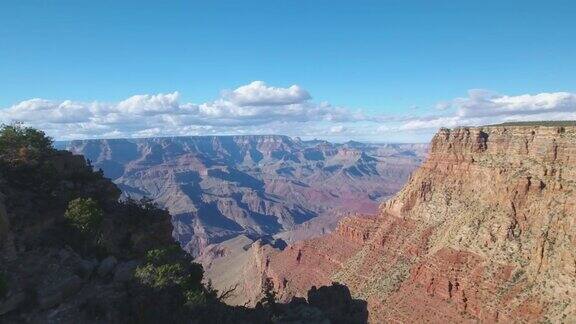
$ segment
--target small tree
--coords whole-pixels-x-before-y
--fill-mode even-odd
[[[174,293],[182,298],[180,302],[192,308],[206,304],[210,300],[215,300],[215,291],[211,289],[207,289],[202,285],[203,273],[203,269],[201,265],[196,263],[192,263],[190,259],[178,245],[172,245],[161,248],[159,248],[148,251],[144,260],[146,262],[136,268],[134,279],[144,287],[152,289],[157,294],[161,294],[166,293],[170,294]]]
[[[261,298],[260,303],[264,306],[270,307],[270,308],[274,314],[277,312],[277,296],[275,291],[274,290],[274,284],[271,278],[268,277],[264,280],[262,289],[263,295],[262,300]]]
[[[53,140],[41,131],[30,127],[26,127],[19,123],[15,123],[13,124],[0,126],[0,159],[7,161],[11,163],[18,162],[26,162],[35,160],[50,153],[54,150],[52,146]]]
[[[142,283],[157,289],[166,288],[170,286],[179,286],[184,285],[187,279],[186,273],[184,267],[180,264],[176,263],[174,264],[164,264],[160,265],[148,264],[141,266],[136,269],[135,277]]]
[[[165,247],[151,250],[146,253],[145,259],[146,263],[137,269],[136,276],[141,282],[156,288],[164,288],[170,285],[174,285],[179,286],[185,289],[197,289],[202,287],[203,271],[202,266],[196,263],[192,263],[183,250],[177,245],[171,245]]]
[[[69,202],[68,208],[65,213],[65,217],[68,221],[70,225],[84,235],[95,235],[99,233],[101,224],[103,219],[103,212],[95,201],[91,198],[78,198]]]

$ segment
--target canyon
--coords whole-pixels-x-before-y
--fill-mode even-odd
[[[172,184],[162,189],[161,182],[139,182],[129,174],[168,175],[170,179],[180,179],[177,174],[189,164],[192,155],[203,156],[203,164],[192,164],[203,189],[222,180],[222,187],[246,190],[246,185],[229,177],[238,170],[264,183],[264,190],[256,190],[262,199],[289,197],[292,204],[282,201],[282,206],[294,206],[285,215],[297,210],[311,212],[301,219],[278,216],[280,227],[274,230],[230,217],[244,229],[218,236],[200,236],[196,261],[203,265],[207,278],[219,290],[233,290],[226,302],[233,305],[255,306],[261,298],[265,282],[271,281],[278,298],[283,302],[305,297],[313,287],[328,286],[336,282],[349,288],[353,298],[367,301],[369,322],[524,322],[570,322],[576,318],[576,254],[574,250],[576,235],[576,125],[572,123],[531,123],[440,129],[430,143],[428,153],[425,146],[380,145],[348,143],[307,142],[278,137],[263,150],[263,141],[256,141],[262,156],[258,163],[251,159],[250,148],[235,157],[238,164],[208,163],[205,154],[177,154],[178,159],[166,157],[175,140],[155,139],[163,150],[154,149],[153,145],[135,144],[138,158],[125,159],[114,180],[125,192],[158,193],[164,191],[171,194],[151,196],[159,201],[182,197]],[[110,167],[109,143],[100,141],[96,149],[88,149],[93,142],[75,142],[72,151],[87,154],[96,167]],[[374,178],[393,173],[406,175],[407,182],[396,195],[391,184],[402,186],[401,181],[383,183],[387,189],[375,186]],[[156,150],[162,154],[161,163],[146,164]],[[193,234],[210,232],[215,226],[193,228]],[[288,150],[285,141],[298,144],[299,150]],[[362,183],[362,190],[346,185]],[[210,170],[223,169],[228,177]],[[176,182],[181,189],[186,181]],[[418,169],[418,159],[425,159]],[[295,184],[300,178],[305,185]]]
[[[207,266],[229,285],[237,285],[239,294],[233,302],[251,304],[256,300],[262,278],[271,278],[281,301],[304,296],[310,287],[338,282],[350,287],[353,297],[368,301],[369,321],[373,323],[394,322],[570,322],[576,320],[576,177],[576,123],[531,123],[448,129],[440,129],[431,142],[429,156],[399,193],[381,205],[377,215],[351,215],[342,219],[333,233],[291,244],[282,251],[261,240],[254,243],[242,238],[223,248],[210,250],[214,257]],[[238,253],[226,254],[227,249],[240,249],[245,258],[238,258]],[[234,274],[220,272],[228,266],[235,267]]]
[[[340,144],[317,140],[308,141],[277,135],[255,136],[203,136],[102,140],[86,140],[58,143],[60,147],[89,159],[95,169],[101,169],[122,191],[124,197],[148,197],[172,213],[174,228],[174,236],[191,255],[198,256],[210,245],[222,243],[240,236],[253,241],[262,238],[275,239],[282,245],[332,232],[340,218],[352,212],[375,213],[380,202],[394,195],[422,161],[427,149],[426,144],[369,144],[350,141]]]

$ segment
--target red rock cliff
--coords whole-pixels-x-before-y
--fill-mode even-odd
[[[434,322],[501,321],[576,321],[576,169],[576,127],[526,126],[495,126],[469,128],[441,129],[432,140],[429,158],[397,196],[382,206],[378,219],[345,219],[334,234],[314,240],[299,243],[270,258],[267,274],[275,280],[281,297],[286,299],[293,295],[301,295],[311,286],[337,281],[347,284],[356,296],[369,300],[371,322],[396,321],[405,322],[424,321]]]

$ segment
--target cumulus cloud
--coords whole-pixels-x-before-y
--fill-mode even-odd
[[[557,120],[576,119],[576,94],[565,92],[530,94],[511,96],[484,90],[470,90],[467,96],[444,101],[433,107],[436,114],[424,115],[425,110],[412,111],[413,115],[378,115],[336,106],[326,102],[315,103],[308,92],[296,84],[285,88],[267,86],[263,81],[256,81],[231,91],[224,91],[220,97],[212,101],[198,104],[181,101],[179,92],[136,95],[116,103],[96,102],[57,101],[37,98],[23,101],[5,109],[0,109],[0,123],[19,121],[42,129],[57,139],[140,137],[215,134],[269,134],[273,133],[307,137],[375,140],[388,141],[404,138],[420,141],[427,141],[437,128],[498,123],[508,121]]]
[[[224,96],[227,100],[239,106],[278,106],[296,104],[309,100],[311,97],[309,93],[298,85],[293,85],[287,88],[268,87],[264,81],[255,81],[247,85],[242,86],[232,91],[225,91]]]
[[[451,105],[457,107],[457,115],[463,117],[479,117],[511,115],[529,115],[545,113],[568,112],[574,112],[576,105],[576,95],[571,93],[564,92],[546,93],[542,93],[533,95],[529,94],[514,96],[500,95],[490,91],[474,89],[470,90],[467,98],[459,98],[452,101]]]
[[[178,102],[179,96],[178,92],[168,94],[146,95],[136,95],[120,102],[114,107],[118,113],[124,113],[133,114],[141,116],[169,113],[182,113],[183,111]]]
[[[32,122],[38,121],[40,120],[53,123],[71,123],[88,121],[90,114],[90,108],[85,105],[72,102],[68,100],[61,102],[54,102],[49,100],[39,99],[37,98],[24,101],[0,112],[0,117],[4,117],[21,121]]]
[[[340,134],[344,133],[347,129],[344,125],[337,125],[330,127],[329,131],[333,134]]]
[[[478,89],[469,90],[467,97],[458,98],[438,104],[435,108],[448,112],[442,115],[436,115],[406,119],[398,129],[407,130],[436,129],[440,127],[474,126],[498,123],[510,121],[568,120],[576,120],[576,94],[565,92],[542,93],[536,94],[524,94],[515,96],[503,95],[490,91]]]
[[[116,137],[131,136],[140,137],[164,135],[184,135],[200,131],[241,132],[252,127],[274,124],[300,124],[310,122],[352,122],[366,120],[372,118],[358,112],[324,103],[313,103],[309,93],[298,85],[294,85],[284,88],[267,86],[263,81],[255,81],[231,91],[224,91],[221,97],[213,101],[198,104],[181,102],[179,93],[135,95],[117,103],[60,101],[41,99],[26,100],[6,109],[0,109],[0,122],[19,121],[45,130],[53,136],[59,139],[94,137]]]

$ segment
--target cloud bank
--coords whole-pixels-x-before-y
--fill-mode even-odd
[[[7,123],[17,121],[42,129],[57,139],[137,137],[226,134],[268,134],[273,133],[307,137],[357,139],[380,141],[409,139],[426,141],[437,128],[498,123],[508,121],[549,120],[576,120],[576,94],[565,92],[526,94],[514,96],[503,95],[485,90],[470,90],[467,97],[458,98],[438,103],[427,116],[420,108],[417,116],[368,114],[362,111],[335,106],[325,102],[314,102],[309,92],[296,84],[285,88],[268,86],[264,81],[255,81],[236,89],[223,91],[220,97],[212,101],[198,104],[181,102],[179,92],[136,95],[116,103],[96,102],[57,101],[37,98],[23,101],[5,109],[0,109],[0,122]]]
[[[448,112],[442,115],[434,115],[407,120],[399,129],[404,130],[412,130],[470,125],[479,125],[492,124],[513,121],[566,120],[576,120],[576,94],[565,92],[541,93],[533,95],[527,94],[512,96],[504,95],[481,89],[474,89],[468,91],[468,96],[437,104],[437,109]]]

